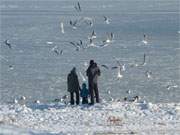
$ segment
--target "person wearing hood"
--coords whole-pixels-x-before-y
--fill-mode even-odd
[[[98,75],[99,77],[101,73],[99,67],[96,65],[98,64],[93,61],[95,60],[90,60],[90,64],[86,72],[86,74],[88,77],[89,90],[90,94],[91,103],[89,104],[93,105],[94,103],[94,96],[95,94],[96,102],[97,103],[101,102],[99,100],[98,82]]]
[[[78,105],[80,101],[79,96],[80,87],[78,77],[76,72],[76,68],[74,66],[73,69],[71,71],[68,75],[67,80],[68,92],[70,92],[70,101],[71,105],[74,105],[74,92],[76,95],[76,104]]]
[[[84,83],[82,84],[82,88],[80,94],[80,95],[82,98],[82,104],[88,104],[88,99],[89,91],[86,86],[86,83]]]

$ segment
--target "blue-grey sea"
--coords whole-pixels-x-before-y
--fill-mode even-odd
[[[0,0],[0,78],[0,102],[11,102],[15,98],[22,96],[26,96],[29,101],[39,100],[44,102],[59,98],[68,93],[67,90],[67,75],[74,66],[76,67],[80,83],[82,84],[82,80],[80,72],[85,76],[85,71],[90,59],[95,59],[101,70],[101,75],[99,78],[99,92],[102,99],[110,100],[110,98],[118,99],[122,100],[125,96],[133,96],[137,95],[151,102],[180,102],[180,24],[179,0],[79,0],[82,10],[78,13],[74,7],[78,1],[74,0]],[[88,37],[94,29],[98,37],[94,40],[95,45],[100,45],[105,38],[107,33],[114,32],[114,37],[113,42],[104,47],[92,47],[85,49],[76,50],[69,42],[73,42],[82,40],[84,45],[89,43]],[[94,25],[91,27],[84,23],[78,25],[77,29],[72,29],[69,23],[70,20],[75,20],[83,17],[87,17],[92,18]],[[119,60],[121,64],[125,64],[126,70],[122,72],[123,77],[117,80],[117,70],[105,69],[102,64],[112,67],[117,65],[115,58]],[[142,66],[132,67],[132,63],[142,63],[144,52],[146,55],[146,65]],[[51,50],[56,46],[59,50],[63,50],[63,55],[58,55]],[[148,45],[142,42],[144,33],[147,35]],[[110,20],[110,24],[105,24],[103,16],[107,16]],[[11,49],[3,42],[8,39],[12,47]],[[61,21],[64,25],[64,35],[61,31]],[[151,72],[151,77],[146,77],[146,71]],[[125,91],[130,91],[129,95]]]

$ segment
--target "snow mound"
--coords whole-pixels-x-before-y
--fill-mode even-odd
[[[54,135],[56,134],[61,135],[68,134],[68,135],[75,134],[81,135],[106,134],[176,134],[180,134],[180,103],[162,103],[156,104],[145,102],[140,103],[126,102],[108,102],[104,101],[103,103],[96,104],[93,106],[86,105],[82,105],[76,106],[66,105],[62,103],[36,104],[25,105],[13,104],[0,104],[0,134],[11,135],[11,134],[18,135],[35,135],[40,134]]]

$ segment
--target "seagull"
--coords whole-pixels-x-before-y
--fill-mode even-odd
[[[142,66],[146,65],[146,54],[144,52],[143,63],[140,65]]]
[[[110,24],[110,18],[109,20],[106,16],[102,16],[104,17],[104,21],[106,24]]]
[[[61,97],[60,101],[63,102],[65,103],[63,104],[67,104],[68,103],[67,98],[68,100],[68,95],[65,95]]]
[[[11,65],[9,65],[9,69],[12,70],[15,68]]]
[[[46,44],[51,45],[53,44],[53,42],[47,41]]]
[[[83,48],[84,49],[83,43],[82,40],[79,40],[79,42],[76,42],[76,44],[79,48]]]
[[[93,21],[89,20],[85,20],[84,22],[88,25],[90,25],[92,28],[93,24]]]
[[[35,100],[34,103],[39,104],[40,104],[40,101],[39,100]]]
[[[60,53],[57,46],[54,46],[51,50],[57,54],[58,56]],[[61,49],[61,51],[62,51],[62,50]]]
[[[96,38],[96,34],[94,30],[93,29],[92,35],[92,39],[95,39]]]
[[[122,71],[125,71],[126,69],[125,64],[123,64],[122,67]]]
[[[132,102],[136,102],[141,98],[139,96],[136,96],[132,97],[126,97],[125,96],[124,101]]]
[[[118,69],[117,78],[119,79],[123,77],[122,73],[121,75],[122,68],[123,66],[120,64],[119,59],[118,61],[115,57],[116,61],[116,62],[118,65],[111,68],[112,69]],[[124,67],[124,68],[125,68],[126,67]]]
[[[6,40],[4,41],[5,45],[7,45],[11,50],[12,47],[9,41],[10,40]]]
[[[90,37],[87,38],[89,39],[96,39],[96,34],[94,30],[93,31]]]
[[[106,40],[103,41],[103,43],[108,43],[112,42],[112,41],[114,37],[114,35],[111,31],[110,36],[108,33],[106,39]]]
[[[77,29],[77,25],[76,27],[77,23],[77,20],[74,21],[74,22],[70,20],[70,25],[71,25],[73,29]]]
[[[124,76],[121,74],[122,68],[121,66],[120,66],[119,65],[118,70],[117,78],[120,79]]]
[[[86,23],[85,24],[90,26],[91,28],[93,25],[93,19],[89,17],[82,17],[79,19],[79,23],[80,22]]]
[[[110,36],[110,37],[111,42],[114,38],[114,35],[111,31]]]
[[[169,90],[173,88],[177,88],[179,86],[177,85],[168,85],[166,88]]]
[[[26,99],[26,97],[25,96],[21,96],[19,100],[19,104],[21,105],[25,105]]]
[[[65,32],[64,31],[64,25],[62,21],[61,24],[61,31],[64,35]]]
[[[144,37],[143,35],[144,39],[142,40],[142,44],[143,42],[146,46],[148,44],[147,37],[144,33]]]
[[[127,90],[126,93],[129,94],[132,92],[129,90]]]
[[[88,46],[91,47],[99,47],[94,44],[92,39],[89,39],[89,43],[90,42]]]
[[[16,105],[18,102],[18,101],[15,97],[14,102]]]
[[[63,50],[61,50],[60,53],[60,55],[63,55]]]
[[[77,45],[77,43],[72,42],[68,42],[76,48],[76,51],[79,51],[80,50],[80,46]]]
[[[78,1],[77,6],[75,6],[76,11],[81,12],[82,11],[81,8],[80,3]]]
[[[110,68],[106,65],[102,64],[101,66],[105,68],[105,69],[109,69]]]
[[[131,67],[136,67],[145,66],[146,64],[146,54],[144,52],[143,60],[142,64],[138,64],[136,60],[134,60],[136,61],[129,66]]]
[[[111,92],[110,89],[109,91],[108,89],[107,94],[109,94],[110,96]]]
[[[151,78],[152,72],[150,71],[146,71],[145,74],[147,78]]]
[[[10,61],[8,59],[1,55],[0,56],[0,60],[3,60],[7,62]]]

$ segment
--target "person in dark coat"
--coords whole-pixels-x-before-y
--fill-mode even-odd
[[[68,75],[67,79],[68,91],[69,93],[70,91],[70,101],[71,105],[74,105],[74,92],[76,95],[76,104],[78,105],[80,101],[79,96],[80,87],[78,77],[76,73],[76,68],[74,67]]]
[[[82,104],[88,104],[88,99],[89,91],[86,87],[86,83],[84,83],[82,84],[82,88],[80,94],[80,95],[82,98]]]
[[[99,68],[96,63],[92,60],[90,60],[90,64],[86,72],[86,74],[88,77],[89,91],[90,93],[91,103],[89,103],[93,105],[94,103],[94,95],[95,93],[96,101],[98,104],[99,102],[99,98],[98,85],[97,80],[98,82],[98,76],[100,76],[100,72],[101,73]]]

